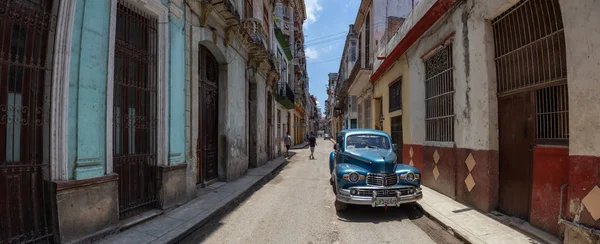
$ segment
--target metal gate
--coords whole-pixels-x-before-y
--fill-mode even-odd
[[[119,1],[117,8],[117,23],[115,51],[114,84],[114,129],[114,170],[119,176],[119,210],[121,219],[155,207],[157,199],[157,128],[157,93],[158,77],[157,73],[158,37],[157,31],[158,23],[156,19],[124,1]]]
[[[402,116],[391,117],[391,134],[392,142],[397,145],[397,149],[395,149],[395,152],[397,156],[399,163],[402,163],[402,152],[403,154],[402,148],[403,144],[402,125]]]
[[[31,1],[15,0],[0,0],[0,243],[52,243],[53,227],[50,187],[49,136],[49,116],[53,42],[58,1],[48,0]]]
[[[568,111],[565,42],[562,19],[558,0],[522,0],[492,21],[494,34],[498,88],[500,145],[500,194],[499,207],[501,211],[527,220],[531,196],[532,166],[532,150],[535,145],[544,144],[568,145]]]
[[[200,96],[199,103],[199,129],[197,154],[198,164],[197,162],[198,172],[198,183],[208,184],[212,181],[217,180],[218,176],[218,63],[214,57],[206,47],[200,45],[199,60],[199,92]]]

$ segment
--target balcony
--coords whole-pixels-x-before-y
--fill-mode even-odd
[[[266,61],[270,56],[268,48],[268,38],[264,30],[262,21],[258,19],[254,18],[246,18],[241,21],[241,25],[242,29],[241,31],[242,39],[245,45],[248,46],[249,55],[255,58],[259,62]]]
[[[289,85],[288,83],[279,81],[281,82],[278,82],[277,97],[277,101],[283,106],[288,109],[293,109],[294,107],[295,96],[293,91]]]
[[[219,1],[215,1],[205,0],[205,2],[212,2],[213,8],[215,12],[216,12],[224,19],[228,26],[231,26],[239,24],[240,20],[240,15],[236,8],[235,7],[234,3],[230,0]]]

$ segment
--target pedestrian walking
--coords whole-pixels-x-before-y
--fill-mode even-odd
[[[309,159],[314,159],[314,152],[316,144],[316,139],[313,132],[311,134],[308,139],[311,153],[309,157]]]
[[[289,155],[289,151],[291,144],[291,137],[289,131],[287,135],[287,136],[284,137],[284,139],[286,150],[286,157],[290,156]]]

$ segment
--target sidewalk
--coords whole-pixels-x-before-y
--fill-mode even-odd
[[[303,143],[293,146],[290,147],[290,149],[301,149],[305,148],[308,144],[308,142],[303,142]]]
[[[513,244],[524,243],[543,243],[497,221],[491,217],[472,208],[457,202],[452,199],[433,190],[422,185],[423,195],[423,199],[418,202],[425,214],[441,224],[448,229],[452,230],[457,237],[462,239],[468,243],[492,243],[496,244],[501,243]]]
[[[285,157],[279,157],[271,161],[259,168],[249,169],[246,174],[237,180],[225,183],[215,183],[207,188],[203,188],[198,192],[201,196],[194,199],[184,205],[164,213],[161,215],[139,225],[133,227],[99,242],[103,244],[121,243],[125,244],[146,243],[158,244],[161,243],[176,243],[183,238],[201,227],[210,220],[222,214],[255,190],[275,176],[288,162]],[[290,152],[291,157],[296,153]]]

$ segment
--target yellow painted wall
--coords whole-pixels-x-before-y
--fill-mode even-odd
[[[373,95],[374,98],[381,98],[384,121],[383,122],[383,131],[389,134],[391,133],[391,118],[402,115],[403,143],[410,143],[410,119],[409,92],[409,75],[410,73],[408,64],[404,56],[395,62],[395,64],[390,69],[381,76],[379,80],[375,83]],[[399,79],[402,78],[402,109],[389,113],[389,85]],[[375,102],[376,110],[375,118],[373,119],[373,123],[379,123],[379,106],[378,102]]]

